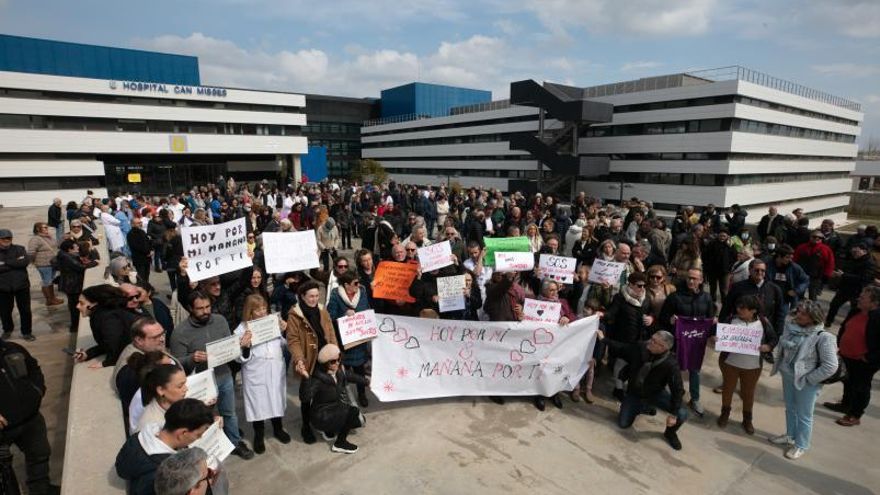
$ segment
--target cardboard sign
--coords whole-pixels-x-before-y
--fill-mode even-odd
[[[404,263],[389,261],[381,261],[376,269],[373,285],[373,298],[393,300],[399,300],[411,303],[416,301],[409,293],[410,286],[418,274],[419,265],[414,263]]]
[[[268,273],[273,274],[312,269],[320,266],[316,236],[314,230],[292,232],[266,232],[262,234],[263,247],[266,267]]]
[[[539,300],[526,298],[523,305],[523,321],[534,321],[557,324],[561,316],[561,303],[557,302]]]
[[[189,375],[186,382],[187,388],[186,398],[191,398],[199,400],[207,404],[217,400],[219,396],[213,369],[210,368],[202,372]]]
[[[625,263],[611,262],[606,261],[596,258],[591,268],[588,280],[589,282],[601,284],[607,283],[613,286],[619,284],[621,275],[626,267]]]
[[[224,223],[214,225],[182,227],[181,234],[184,256],[188,258],[187,275],[192,283],[215,276],[241,269],[252,265],[252,261],[248,255],[247,242],[247,236],[244,217]]]
[[[348,349],[366,341],[378,337],[378,325],[374,310],[366,310],[354,314],[354,315],[342,317],[337,319],[342,344],[344,349]]]
[[[439,309],[440,313],[465,309],[465,297],[464,293],[465,285],[465,279],[464,275],[456,275],[458,276],[440,277],[436,279],[437,284]]]
[[[235,448],[224,432],[219,421],[216,421],[205,431],[199,439],[189,445],[189,447],[198,447],[205,451],[208,457],[207,463],[210,468],[215,469],[230,455]]]
[[[577,259],[572,257],[567,257],[548,254],[540,254],[539,267],[544,278],[548,278],[554,281],[565,284],[572,284],[574,281],[575,268],[577,264]]]
[[[228,363],[240,357],[241,353],[240,341],[239,337],[235,335],[231,336],[211,342],[206,344],[207,362],[208,369]]]
[[[501,272],[524,271],[532,270],[534,267],[534,255],[530,252],[497,252],[495,255],[495,271]]]
[[[486,253],[484,260],[484,264],[488,266],[495,266],[495,253],[500,252],[532,252],[528,238],[524,236],[518,237],[508,237],[500,238],[490,237],[484,238]]]
[[[763,326],[760,321],[756,321],[754,325],[747,326],[726,324],[717,324],[715,351],[719,352],[727,352],[757,356],[760,355],[760,348],[763,336]]]
[[[423,273],[430,272],[453,264],[452,258],[451,245],[449,241],[445,241],[425,247],[418,248],[418,259]]]
[[[280,337],[281,333],[279,323],[278,313],[274,313],[255,320],[248,321],[246,329],[251,331],[251,346],[253,347],[270,341]]]

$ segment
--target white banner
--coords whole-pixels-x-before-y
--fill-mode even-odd
[[[418,258],[421,270],[424,274],[453,264],[452,257],[451,246],[449,241],[445,241],[424,247],[418,249]]]
[[[379,337],[373,343],[373,363],[371,389],[381,401],[392,401],[454,396],[537,395],[549,396],[564,390],[572,390],[586,372],[595,345],[598,317],[594,316],[579,320],[563,327],[553,324],[530,322],[481,322],[427,319],[379,314]]]
[[[210,368],[202,372],[189,375],[186,382],[187,386],[186,398],[193,398],[201,401],[207,404],[212,403],[218,398],[218,392],[213,369]]]
[[[241,353],[240,341],[239,337],[235,335],[231,336],[211,342],[206,343],[207,363],[208,368],[213,368],[230,362],[240,357]]]
[[[343,348],[347,349],[371,339],[375,338],[378,334],[377,323],[375,311],[373,309],[355,313],[354,315],[342,317],[337,319],[340,335],[342,342]]]
[[[251,347],[256,346],[275,339],[281,336],[279,317],[277,313],[273,313],[259,319],[248,321],[246,325],[246,329],[251,331]]]
[[[522,319],[525,321],[534,321],[554,324],[558,322],[561,316],[561,302],[543,301],[529,298],[525,298],[523,306],[523,315]]]
[[[266,232],[262,234],[263,249],[267,272],[271,274],[305,270],[320,266],[316,236],[314,230],[292,232]]]
[[[188,258],[187,275],[192,283],[215,276],[241,269],[252,265],[252,261],[248,255],[247,242],[247,237],[244,217],[235,220],[215,225],[182,227],[181,234],[184,256]]]
[[[621,275],[625,268],[625,263],[609,262],[596,258],[593,263],[588,279],[589,282],[598,283],[607,283],[613,286],[618,284]]]
[[[438,298],[439,312],[445,312],[465,309],[465,298],[464,294],[465,282],[464,275],[455,275],[457,276],[440,277],[436,279],[438,292]]]
[[[530,252],[495,252],[495,270],[499,272],[526,271],[534,269],[534,254]]]
[[[548,278],[554,281],[565,284],[573,284],[575,269],[577,262],[576,258],[560,256],[548,254],[541,254],[539,260],[539,266],[543,278]]]
[[[756,321],[754,325],[744,326],[718,323],[717,327],[715,351],[719,352],[727,352],[757,356],[760,355],[760,348],[763,336],[763,326],[760,321]]]

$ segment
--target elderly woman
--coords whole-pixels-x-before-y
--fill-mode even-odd
[[[315,369],[314,375],[310,382],[308,397],[312,408],[312,424],[321,430],[325,440],[334,441],[331,448],[333,452],[352,454],[357,452],[358,447],[346,440],[351,430],[365,425],[366,420],[357,407],[351,404],[347,390],[347,380],[366,385],[366,379],[343,369],[340,360],[340,349],[334,344],[328,344],[320,349],[318,356],[319,367]]]
[[[572,310],[567,300],[559,297],[559,293],[560,285],[556,282],[546,278],[542,283],[540,301],[559,302],[561,306],[560,313],[560,317],[558,324],[563,326],[577,319],[577,315]],[[539,411],[544,411],[547,397],[535,396],[534,401],[535,406]],[[549,398],[555,407],[561,409],[563,406],[559,393]]]
[[[68,298],[68,307],[70,318],[69,332],[74,333],[78,331],[80,312],[78,308],[80,294],[83,290],[85,270],[89,268],[96,266],[97,262],[89,258],[87,253],[80,253],[78,243],[70,239],[66,239],[61,243],[59,252],[57,256],[57,266],[60,272],[59,290],[65,293]]]
[[[784,455],[788,458],[794,460],[803,456],[810,446],[814,408],[824,380],[832,376],[838,368],[837,346],[834,335],[823,331],[824,309],[816,302],[806,300],[798,305],[794,317],[786,321],[784,331],[774,354],[774,364],[771,375],[781,372],[782,376],[784,400],[786,407],[786,433],[769,439],[774,444],[792,446]]]
[[[350,316],[356,313],[370,309],[369,300],[365,288],[361,286],[360,280],[354,271],[349,270],[340,274],[337,279],[338,286],[332,290],[327,308],[336,331],[337,340],[341,342],[337,320],[343,317]],[[370,346],[368,341],[352,347],[347,348],[342,362],[345,366],[350,368],[362,378],[366,375],[365,367],[369,358]],[[358,403],[361,407],[368,407],[368,401],[364,383],[357,383]]]
[[[730,277],[730,286],[738,282],[745,280],[749,277],[749,266],[754,257],[754,253],[750,244],[745,244],[737,253],[737,258],[731,270]]]
[[[53,266],[53,260],[58,252],[58,247],[54,236],[50,233],[48,224],[43,222],[36,222],[33,227],[33,237],[29,240],[27,248],[27,253],[40,275],[41,281],[41,289],[46,301],[46,306],[52,306],[61,304],[65,301],[55,297],[53,282],[57,265]]]
[[[316,230],[318,248],[321,250],[320,257],[322,265],[324,271],[329,271],[333,261],[337,256],[337,251],[340,245],[340,239],[339,232],[336,226],[335,219],[328,217]]]

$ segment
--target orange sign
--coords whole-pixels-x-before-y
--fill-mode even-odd
[[[412,263],[405,263],[386,261],[381,261],[377,267],[373,284],[373,297],[378,298],[412,303],[416,300],[410,295],[409,290],[412,283],[418,274],[418,264]]]

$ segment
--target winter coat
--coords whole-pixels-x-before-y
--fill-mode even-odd
[[[153,250],[153,245],[146,232],[140,228],[134,228],[127,234],[127,241],[131,254],[133,263],[138,264],[148,264],[150,259],[150,255]]]
[[[27,251],[30,258],[36,267],[47,267],[52,265],[51,260],[58,252],[58,248],[55,242],[54,238],[35,235],[29,239]]]
[[[0,249],[0,292],[14,292],[29,289],[30,285],[27,268],[30,261],[28,254],[24,247],[20,245],[12,244],[6,249]]]
[[[365,384],[365,379],[348,370],[344,371],[342,367],[337,370],[335,381],[322,366],[314,371],[308,383],[309,387],[306,399],[311,401],[311,406],[309,418],[312,425],[319,430],[330,433],[336,433],[342,430],[345,425],[350,410],[353,406],[348,396],[347,387],[348,381]]]
[[[96,266],[98,261],[91,261],[87,264],[83,264],[80,258],[76,255],[66,252],[59,252],[57,257],[58,263],[58,268],[60,272],[59,290],[64,293],[70,295],[75,295],[82,292],[84,283],[84,276],[86,269]]]
[[[802,268],[796,263],[790,262],[783,270],[777,266],[775,261],[772,261],[767,264],[766,278],[776,284],[783,292],[783,299],[792,305],[797,304],[798,300],[804,295],[809,285],[809,278]],[[788,289],[794,290],[795,296],[790,296],[787,292]]]
[[[747,279],[732,285],[723,303],[719,316],[720,321],[727,321],[735,315],[737,301],[742,297],[748,295],[756,295],[761,303],[759,314],[767,318],[776,330],[784,327],[785,311],[783,294],[779,286],[771,282],[765,281],[759,288],[751,279]]]
[[[709,294],[704,291],[702,286],[696,294],[689,290],[684,283],[678,286],[676,291],[668,296],[661,311],[660,318],[660,326],[670,331],[674,331],[674,325],[671,321],[672,316],[700,318],[712,318],[716,312],[715,305]]]
[[[321,319],[321,329],[313,329],[304,315],[299,305],[293,307],[288,314],[287,341],[294,363],[302,361],[310,375],[314,370],[317,360],[318,350],[318,339],[315,332],[322,331],[326,343],[338,345],[332,321],[324,306],[319,304]]]
[[[151,495],[155,493],[154,488],[155,476],[159,466],[164,460],[172,455],[173,450],[156,438],[150,438],[150,434],[155,436],[158,425],[150,425],[151,427],[129,437],[124,444],[117,455],[115,465],[116,471],[119,477],[129,482],[128,491],[129,495]],[[149,452],[144,448],[144,444],[151,445],[165,445],[156,451]]]
[[[38,415],[42,399],[46,391],[44,378],[38,363],[23,346],[0,339],[0,397],[0,413],[8,423],[7,430],[20,426]]]
[[[647,361],[659,358],[650,354],[645,342],[623,343],[607,338],[602,341],[608,346],[609,350],[626,361],[627,365],[621,372],[620,378],[628,381],[627,392],[644,400],[651,399],[668,389],[670,396],[670,411],[678,411],[683,404],[684,389],[680,369],[674,352],[669,352],[663,362],[653,367],[640,384],[636,378],[640,369]]]
[[[865,359],[869,365],[875,366],[880,366],[880,309],[876,309],[869,312],[867,321],[866,338],[867,353]],[[851,318],[859,313],[858,308],[853,308],[845,319],[838,332],[837,339],[838,347],[846,330],[846,324]]]
[[[140,317],[144,316],[126,308],[109,308],[99,305],[90,316],[90,326],[97,345],[87,349],[86,354],[88,360],[104,354],[103,367],[115,366],[119,356],[125,347],[131,343],[131,326]]]
[[[624,294],[625,290],[614,295],[611,303],[606,310],[604,318],[609,330],[609,337],[616,341],[627,343],[637,342],[647,337],[643,317],[650,312],[646,297],[640,302],[632,297]]]
[[[797,349],[793,350],[787,349],[785,343],[790,333],[797,325],[793,320],[787,320],[784,332],[774,352],[774,365],[770,375],[775,375],[780,369],[788,352],[795,352],[794,369],[794,384],[796,389],[801,390],[806,385],[820,385],[822,381],[830,377],[837,371],[838,365],[837,347],[834,335],[821,329],[821,323],[813,327],[813,332],[803,339]]]
[[[331,291],[327,307],[327,311],[333,323],[336,336],[338,342],[342,342],[337,320],[342,317],[346,316],[347,310],[352,310],[356,313],[370,309],[368,296],[365,288],[360,286],[356,304],[354,304],[340,293],[345,291],[343,287],[337,287]],[[347,349],[346,348],[343,358],[343,364],[347,366],[361,366],[367,361],[370,344],[369,341]]]
[[[815,243],[808,242],[798,245],[794,253],[793,261],[797,263],[802,267],[809,277],[815,279],[820,278],[827,279],[831,277],[835,268],[835,261],[834,254],[831,248],[823,243]]]

